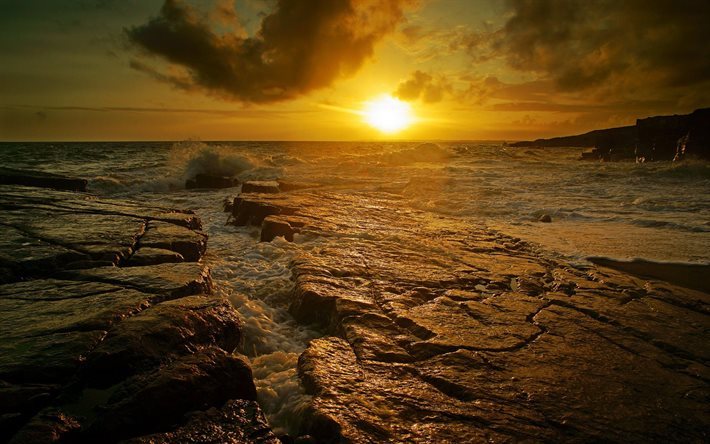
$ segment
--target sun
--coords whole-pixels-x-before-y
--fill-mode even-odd
[[[404,129],[411,125],[414,119],[413,118],[410,105],[407,103],[387,95],[365,102],[365,107],[362,113],[364,117],[365,122],[377,129],[385,133],[394,133]]]

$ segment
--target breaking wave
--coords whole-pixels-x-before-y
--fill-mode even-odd
[[[245,152],[230,144],[212,144],[196,141],[183,141],[172,144],[167,151],[154,150],[154,156],[164,156],[162,161],[157,161],[149,168],[142,168],[137,165],[127,169],[112,169],[94,177],[84,174],[89,180],[89,190],[104,195],[130,195],[136,193],[159,193],[184,189],[186,180],[193,178],[199,174],[205,174],[224,177],[232,177],[241,181],[252,180],[273,180],[283,176],[285,167],[289,165],[298,165],[304,162],[301,159],[286,155],[268,155],[260,153],[257,148],[252,152]]]
[[[256,175],[266,179],[282,174],[280,168],[270,165],[267,159],[261,158],[256,154],[248,154],[244,152],[239,152],[231,145],[216,145],[193,141],[184,141],[173,144],[169,154],[169,165],[174,172],[178,174],[182,181],[193,177],[198,174],[206,174],[250,179]]]

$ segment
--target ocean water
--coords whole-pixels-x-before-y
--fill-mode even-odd
[[[680,262],[710,263],[710,164],[706,162],[606,163],[578,161],[580,150],[560,148],[537,149],[504,147],[499,143],[451,142],[432,144],[412,143],[324,142],[183,142],[87,143],[0,143],[0,166],[60,173],[89,179],[89,191],[100,196],[126,198],[178,208],[192,208],[201,218],[209,239],[206,261],[210,266],[217,286],[233,303],[243,317],[246,339],[241,351],[251,360],[261,403],[273,425],[284,431],[296,431],[299,413],[308,400],[298,383],[295,363],[309,341],[321,333],[296,324],[287,311],[292,285],[289,263],[300,250],[316,247],[319,239],[303,239],[291,244],[279,239],[269,243],[258,243],[258,228],[226,225],[227,216],[222,210],[223,201],[238,194],[238,188],[219,190],[184,190],[185,180],[200,172],[235,176],[242,180],[284,179],[290,182],[318,183],[343,189],[379,191],[403,196],[402,205],[454,217],[476,226],[486,226],[534,243],[573,262],[583,262],[590,256]],[[545,213],[552,218],[551,224],[537,221]]]
[[[127,143],[0,143],[0,165],[62,173],[89,179],[91,192],[105,196],[130,197],[208,211],[207,202],[235,194],[235,190],[205,193],[184,190],[184,181],[199,172],[237,176],[241,179],[279,179],[313,182],[357,189],[369,188],[399,193],[415,208],[464,218],[540,244],[549,249],[580,260],[588,256],[637,257],[659,261],[707,262],[710,258],[710,167],[708,162],[606,163],[578,161],[580,150],[567,148],[521,149],[502,147],[497,143],[460,142],[431,145],[417,143],[239,142],[184,142]],[[549,225],[536,222],[542,214],[549,214],[554,221]]]

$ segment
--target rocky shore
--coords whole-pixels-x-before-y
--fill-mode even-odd
[[[4,233],[0,253],[0,440],[15,443],[54,442],[131,442],[138,443],[199,442],[260,443],[553,441],[706,442],[708,438],[710,296],[696,277],[686,289],[643,273],[648,267],[626,265],[631,275],[599,265],[576,266],[534,245],[463,220],[408,208],[402,195],[379,186],[354,190],[278,181],[241,184],[243,192],[225,206],[232,224],[259,227],[253,242],[289,241],[301,244],[290,266],[293,282],[289,311],[294,319],[323,333],[310,343],[297,362],[300,381],[311,398],[300,418],[300,437],[274,436],[256,400],[257,393],[248,360],[238,353],[244,335],[243,320],[233,306],[214,291],[209,269],[202,262],[208,240],[195,213],[72,192],[20,185],[0,185],[0,223]]]
[[[382,192],[342,192],[336,189],[313,188],[284,193],[242,193],[230,207],[235,224],[261,226],[261,241],[281,235],[290,240],[319,239],[318,246],[301,254],[293,263],[294,290],[290,310],[297,320],[320,327],[325,336],[312,341],[299,360],[298,369],[303,385],[313,397],[304,421],[304,430],[322,442],[508,442],[524,441],[567,442],[613,441],[634,442],[706,442],[710,428],[708,370],[709,294],[649,278],[637,277],[594,265],[576,267],[523,241],[454,219],[404,208],[399,195]]]
[[[96,442],[277,442],[255,401],[256,391],[248,362],[236,352],[242,337],[241,320],[229,302],[213,294],[209,269],[200,263],[208,238],[200,232],[200,220],[190,212],[161,208],[148,208],[132,202],[96,198],[88,194],[40,188],[46,184],[33,182],[34,187],[19,185],[0,185],[0,224],[3,234],[0,244],[0,407],[0,441],[13,443]]]

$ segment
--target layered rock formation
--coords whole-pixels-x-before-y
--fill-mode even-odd
[[[199,231],[200,221],[194,214],[165,208],[147,208],[132,202],[100,199],[84,194],[18,186],[0,186],[0,225],[3,231],[0,250],[0,440],[13,443],[62,442],[112,442],[158,432],[137,442],[164,442],[189,436],[216,441],[230,436],[231,442],[276,442],[255,402],[256,392],[247,360],[234,352],[241,340],[241,322],[234,308],[224,299],[211,294],[210,271],[199,262],[206,249],[207,237]],[[188,420],[185,414],[209,409],[204,413]]]
[[[322,442],[483,442],[550,441],[705,442],[710,428],[707,404],[710,395],[707,342],[710,329],[710,294],[602,268],[573,266],[520,240],[455,219],[408,209],[397,194],[316,189],[280,194],[241,194],[232,209],[236,223],[261,226],[263,241],[290,227],[296,241],[318,238],[293,261],[294,290],[290,310],[296,320],[321,327],[325,336],[312,342],[300,358],[298,370],[305,388],[313,397],[305,419],[305,430]]]
[[[86,191],[88,181],[84,179],[74,178],[48,173],[33,171],[26,171],[0,167],[0,184],[5,185],[20,185],[36,187],[51,188],[60,190],[77,191]]]
[[[311,342],[299,359],[298,372],[311,400],[303,419],[303,431],[321,442],[423,442],[544,441],[704,442],[708,440],[708,346],[710,294],[595,266],[575,266],[520,240],[461,220],[410,209],[401,195],[384,191],[353,190],[278,183],[281,193],[260,191],[240,195],[229,209],[236,224],[260,226],[262,242],[279,237],[302,244],[291,266],[294,283],[289,312],[300,322],[318,327],[324,336]],[[256,392],[247,361],[234,352],[242,338],[241,322],[230,303],[211,293],[210,272],[200,263],[207,241],[194,214],[163,208],[146,208],[133,202],[95,198],[85,194],[16,186],[0,186],[0,223],[5,234],[0,247],[0,440],[14,442],[277,442],[255,401]]]

